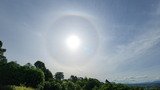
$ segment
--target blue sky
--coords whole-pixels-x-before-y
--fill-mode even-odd
[[[128,83],[132,83],[149,81],[160,80],[160,74],[159,70],[160,66],[160,21],[160,0],[120,0],[116,1],[110,0],[52,0],[16,0],[12,1],[6,0],[0,0],[0,38],[4,43],[3,47],[7,49],[6,55],[9,61],[13,60],[23,65],[29,62],[33,64],[37,60],[41,60],[46,63],[46,66],[54,73],[60,71],[64,72],[67,79],[71,74],[79,76],[85,76],[97,78],[102,81],[105,81],[106,78],[111,81],[117,82]],[[76,52],[70,51],[66,46],[65,42],[67,37],[72,34],[78,35],[82,42],[82,44]]]

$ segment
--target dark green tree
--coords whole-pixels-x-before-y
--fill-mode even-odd
[[[118,90],[116,88],[114,89],[113,88],[111,84],[106,83],[102,85],[99,89],[99,90]]]
[[[30,63],[25,64],[23,67],[30,68],[31,69],[32,68],[36,68]]]
[[[53,76],[49,69],[46,69],[45,64],[41,61],[36,61],[34,64],[36,67],[37,68],[41,69],[44,73],[45,77],[45,81],[47,81],[53,79]]]
[[[62,90],[62,87],[60,83],[52,80],[53,81],[48,82],[50,81],[46,81],[44,85],[44,89],[42,90]]]
[[[55,78],[56,80],[60,80],[64,79],[64,77],[63,72],[56,72],[55,74]]]
[[[42,69],[46,69],[45,64],[41,61],[36,61],[34,64],[37,68]]]
[[[100,82],[99,80],[91,78],[89,78],[84,88],[86,90],[91,90],[95,87],[99,87],[101,83]]]
[[[44,83],[44,79],[45,77],[43,72],[42,71],[42,70],[34,68],[31,68],[29,69],[25,67],[23,68],[24,70],[23,69],[24,73],[24,77],[23,77],[25,82],[23,83],[27,86],[33,87],[37,87],[39,85],[43,85]]]
[[[110,83],[106,78],[105,83]]]
[[[48,81],[53,79],[53,76],[49,69],[46,69],[43,71],[45,76],[45,80]]]
[[[73,82],[69,81],[67,83],[67,90],[75,90],[75,86]]]
[[[71,75],[70,78],[71,81],[75,83],[78,79],[77,76]]]
[[[78,84],[75,85],[75,90],[82,90],[81,86]]]
[[[0,67],[0,79],[1,77],[0,84],[3,85],[17,85],[19,86],[21,84],[32,87],[36,87],[40,84],[43,84],[44,82],[44,72],[43,74],[42,70],[35,68],[30,68],[26,66],[21,66],[15,62],[11,61],[13,62],[10,62]]]
[[[0,78],[0,84],[3,85],[19,85],[20,83],[18,79],[18,75],[19,76],[17,72],[19,70],[20,66],[20,65],[15,62],[12,61],[12,62],[7,63],[2,65],[1,67],[0,65],[0,76],[1,80]]]
[[[2,46],[3,44],[1,40],[0,42],[0,64],[8,63],[7,62],[7,60],[5,56],[4,57],[4,52],[6,52],[6,49],[3,49]]]

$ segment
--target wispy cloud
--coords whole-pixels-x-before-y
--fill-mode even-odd
[[[108,74],[112,73],[111,77],[111,80],[115,81],[114,80],[115,77],[112,77],[112,75],[114,76],[115,76],[119,75],[120,77],[116,79],[115,83],[116,82],[143,82],[143,80],[149,81],[154,79],[154,77],[150,76],[146,76],[150,74],[147,74],[143,73],[140,71],[122,71],[117,71],[119,70],[123,70],[118,68],[121,68],[123,66],[124,69],[125,65],[124,67],[124,62],[137,62],[138,58],[146,56],[147,53],[153,48],[160,43],[160,32],[159,28],[160,21],[159,23],[158,18],[156,21],[152,19],[141,28],[144,33],[136,35],[136,38],[135,38],[130,42],[119,45],[115,45],[116,51],[117,49],[116,53],[113,54],[109,56],[109,55],[101,57],[101,60],[102,58],[104,63],[105,61],[105,66],[102,65],[101,68],[106,68],[106,69],[102,71],[108,72]],[[132,77],[124,77],[124,75],[129,76],[129,75]],[[137,76],[133,76],[133,73],[137,74]],[[151,70],[150,72],[152,72]],[[136,30],[136,27],[135,28]],[[139,75],[141,76],[138,76]]]
[[[158,43],[160,42],[160,31],[156,30],[151,30],[150,32],[146,33],[143,35],[139,37],[132,42],[126,45],[122,45],[117,47],[118,49],[117,55],[112,59],[116,59],[121,61],[122,59],[123,61],[126,60],[127,60],[136,56],[136,57],[143,54],[148,50]]]

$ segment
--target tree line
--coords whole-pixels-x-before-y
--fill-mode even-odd
[[[74,75],[71,75],[69,79],[64,79],[64,75],[63,72],[57,72],[53,75],[50,70],[46,68],[45,64],[41,61],[36,61],[33,65],[29,63],[28,63],[24,65],[23,66],[14,61],[12,61],[8,62],[8,61],[4,55],[4,52],[6,52],[6,49],[3,49],[2,46],[3,43],[0,40],[0,90],[1,88],[1,87],[11,85],[21,86],[30,87],[34,88],[38,90],[145,90],[145,88],[143,87],[128,86],[123,84],[117,84],[112,82],[108,82],[107,78],[105,82],[101,82],[97,79],[93,78],[82,77],[78,77]]]

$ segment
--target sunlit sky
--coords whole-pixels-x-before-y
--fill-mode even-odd
[[[53,74],[56,72],[64,72],[65,78],[67,78],[71,75],[75,75],[85,77],[85,76],[99,79],[100,81],[104,81],[107,79],[114,82],[129,83],[145,82],[152,81],[160,79],[160,10],[160,0],[0,0],[0,39],[5,44],[2,46],[8,50],[5,54],[9,61],[16,61],[22,65],[23,65],[29,62],[33,64],[35,61],[40,60],[45,63],[47,68],[51,70]]]

